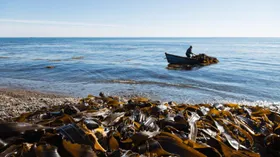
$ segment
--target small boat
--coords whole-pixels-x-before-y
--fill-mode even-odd
[[[199,63],[201,62],[196,59],[184,57],[179,56],[167,53],[165,53],[166,57],[167,60],[169,64],[183,64],[192,65],[201,64]]]

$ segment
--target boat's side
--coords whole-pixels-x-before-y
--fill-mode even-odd
[[[185,57],[178,56],[166,53],[165,53],[167,61],[171,64],[188,64],[190,65],[199,64],[199,61],[198,60]]]

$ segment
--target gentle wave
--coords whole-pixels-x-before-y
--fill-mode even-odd
[[[51,62],[55,62],[66,61],[77,60],[81,60],[85,58],[84,56],[73,56],[73,57],[65,59],[49,59],[37,58],[31,59],[34,60],[39,60],[37,61],[43,60]]]
[[[241,105],[254,106],[266,107],[271,108],[275,108],[275,107],[280,109],[280,101],[276,102],[264,101],[263,100],[251,101],[241,100],[243,101],[229,100],[219,100],[221,101],[213,102],[212,101],[212,105],[214,103],[223,103],[227,104],[228,103],[232,103]]]
[[[184,84],[178,84],[166,83],[162,82],[150,81],[144,81],[128,80],[105,80],[103,81],[94,81],[97,83],[114,83],[125,84],[129,84],[134,85],[132,84],[145,85],[155,85],[169,87],[186,88],[196,88],[190,85]]]

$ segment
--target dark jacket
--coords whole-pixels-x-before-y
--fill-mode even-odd
[[[190,54],[194,54],[192,52],[192,48],[191,47],[187,49],[186,54],[188,57]]]

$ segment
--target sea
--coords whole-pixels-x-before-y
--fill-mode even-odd
[[[0,87],[9,88],[18,88],[48,92],[54,92],[79,97],[85,97],[89,94],[97,95],[102,92],[108,95],[129,96],[144,96],[154,100],[169,101],[174,101],[178,103],[220,103],[227,102],[249,104],[253,105],[264,104],[280,104],[280,38],[171,38],[164,38],[0,38]],[[165,52],[177,55],[184,56],[187,48],[191,45],[193,46],[193,52],[197,54],[203,53],[209,56],[215,57],[219,60],[218,64],[187,69],[169,69],[165,56]],[[50,68],[45,68],[48,66],[54,66]]]

